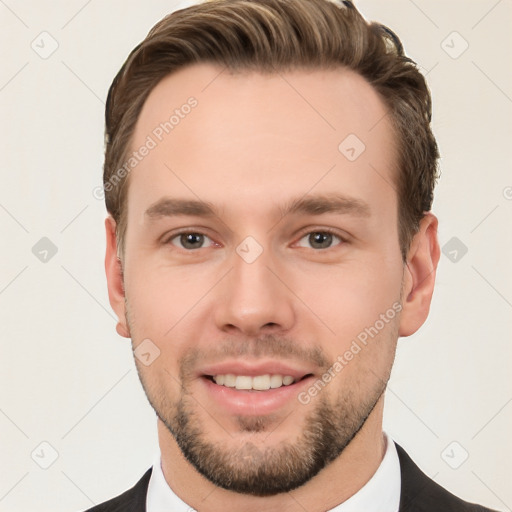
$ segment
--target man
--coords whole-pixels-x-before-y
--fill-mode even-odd
[[[398,337],[416,333],[428,315],[439,257],[436,217],[430,212],[437,173],[438,149],[430,128],[431,104],[428,87],[412,61],[404,56],[399,39],[385,27],[367,23],[350,2],[336,3],[326,0],[215,0],[173,13],[159,22],[130,55],[111,86],[107,102],[104,183],[108,213],[106,267],[110,302],[118,317],[117,333],[132,340],[138,373],[147,396],[157,415],[161,456],[132,489],[91,511],[237,511],[475,511],[488,509],[462,501],[426,477],[382,429],[384,394],[392,367]]]

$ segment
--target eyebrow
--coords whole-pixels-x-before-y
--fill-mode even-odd
[[[290,214],[300,214],[319,215],[329,213],[347,214],[360,217],[369,217],[371,214],[371,210],[368,204],[360,199],[336,194],[329,194],[327,195],[304,196],[293,200],[280,210],[282,216]]]
[[[209,203],[201,201],[195,200],[172,198],[165,197],[155,202],[145,211],[145,215],[152,219],[162,217],[183,215],[196,216],[211,217],[216,215],[214,206]]]
[[[325,194],[323,195],[305,196],[293,199],[284,205],[278,208],[281,218],[290,214],[320,215],[330,213],[346,214],[358,217],[369,217],[371,214],[371,210],[368,204],[360,199],[336,194]],[[145,216],[152,220],[164,217],[181,216],[179,215],[188,216],[213,217],[218,215],[216,208],[210,202],[196,200],[164,197],[152,204],[145,212]]]

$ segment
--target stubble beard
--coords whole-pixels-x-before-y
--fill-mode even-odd
[[[394,352],[393,348],[391,363],[384,376],[378,376],[370,369],[366,369],[366,382],[363,378],[357,382],[345,382],[335,399],[329,400],[329,393],[323,389],[307,407],[311,410],[303,418],[303,429],[294,441],[284,441],[277,445],[265,446],[250,441],[250,437],[255,434],[271,439],[273,431],[279,429],[279,420],[271,416],[241,416],[236,418],[240,433],[247,433],[248,441],[243,443],[233,443],[227,432],[225,443],[209,441],[208,431],[198,413],[202,411],[209,421],[213,418],[205,412],[188,389],[186,371],[181,367],[181,391],[177,401],[173,401],[163,387],[157,388],[146,380],[146,368],[136,360],[137,371],[148,400],[160,419],[174,438],[183,455],[198,472],[218,487],[238,493],[262,497],[286,493],[307,483],[341,454],[362,428],[384,393],[389,379]],[[369,392],[361,399],[360,388],[368,385],[369,381],[373,381]],[[391,343],[397,333],[391,332],[379,343]],[[296,407],[306,407],[298,401]]]
[[[342,392],[334,404],[330,404],[325,396],[318,396],[309,405],[310,409],[303,421],[303,429],[294,441],[285,441],[265,447],[261,440],[271,439],[274,430],[279,429],[279,422],[267,416],[243,416],[235,418],[238,423],[237,437],[246,432],[248,440],[242,444],[226,433],[226,442],[214,442],[209,439],[208,431],[198,413],[203,409],[183,385],[178,402],[172,403],[163,391],[154,392],[139,371],[141,381],[149,401],[157,415],[172,435],[184,456],[198,472],[217,486],[233,492],[256,496],[271,496],[296,489],[310,480],[339,456],[361,429],[385,391],[386,383],[379,379],[380,384],[373,392],[371,397],[362,403],[350,392]],[[256,444],[250,440],[256,433],[260,442]],[[203,411],[210,422],[214,420]],[[297,407],[305,407],[297,401]],[[220,418],[217,423],[223,429]]]

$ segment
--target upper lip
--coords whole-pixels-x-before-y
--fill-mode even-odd
[[[199,372],[199,376],[210,376],[230,374],[245,376],[256,376],[268,374],[273,375],[292,376],[296,381],[307,375],[313,373],[310,368],[296,364],[292,365],[283,361],[273,360],[261,360],[252,362],[245,360],[227,360],[222,362],[203,366]]]

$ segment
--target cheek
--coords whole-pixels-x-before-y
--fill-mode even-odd
[[[360,311],[353,314],[358,316],[355,321],[348,320],[339,324],[339,332],[329,348],[330,359],[333,363],[334,372],[339,376],[337,380],[337,387],[333,387],[333,394],[337,394],[336,389],[353,394],[362,400],[368,398],[374,391],[382,388],[389,378],[395,355],[396,346],[398,338],[399,312],[391,308],[376,309],[384,312],[377,315],[368,314],[366,321]]]
[[[132,260],[131,265],[125,274],[130,277],[125,280],[125,292],[129,302],[133,322],[138,334],[144,337],[146,332],[163,340],[172,335],[176,326],[189,318],[197,308],[198,302],[214,286],[216,273],[209,269],[197,266],[186,269],[141,260]]]
[[[332,339],[336,343],[338,351],[343,349],[366,328],[373,326],[377,322],[380,327],[382,314],[388,322],[395,318],[400,294],[402,270],[397,262],[386,266],[382,258],[368,258],[367,261],[349,262],[342,266],[318,267],[315,271],[301,272],[296,278],[296,286],[297,294],[311,311],[311,319],[324,325],[330,332],[326,340]]]
[[[148,398],[156,410],[167,413],[176,407],[181,395],[181,386],[178,368],[172,365],[170,360],[162,355],[148,365],[143,364],[137,360],[137,371],[142,384]]]

